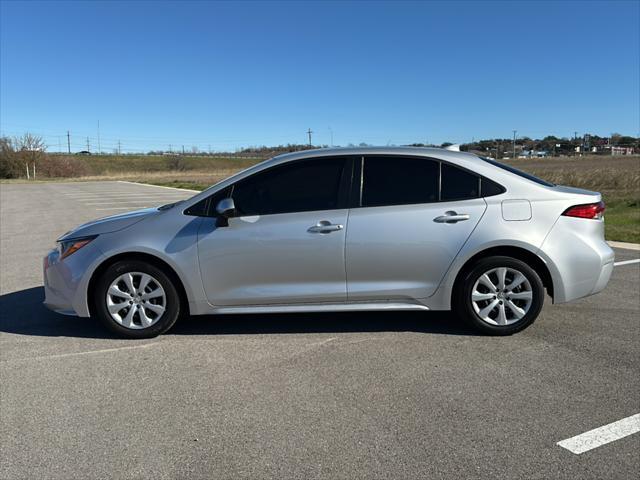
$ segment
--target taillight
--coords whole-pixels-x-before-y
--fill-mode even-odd
[[[564,211],[562,215],[572,217],[590,219],[601,219],[605,210],[605,203],[601,201],[597,203],[585,204],[573,206]]]

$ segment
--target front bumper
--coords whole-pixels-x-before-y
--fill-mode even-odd
[[[88,317],[89,313],[87,289],[91,274],[103,256],[99,249],[91,243],[63,260],[61,260],[57,249],[52,250],[44,257],[43,268],[45,299],[43,303],[47,308],[61,314]]]

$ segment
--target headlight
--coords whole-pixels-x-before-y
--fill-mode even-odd
[[[96,235],[92,236],[65,240],[58,241],[58,248],[61,260],[69,256],[88,244],[98,236]]]

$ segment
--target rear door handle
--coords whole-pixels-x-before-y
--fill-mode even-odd
[[[460,221],[464,221],[469,219],[471,217],[467,214],[459,214],[454,211],[447,211],[444,215],[434,218],[434,222],[439,223],[456,223]]]
[[[324,234],[342,230],[344,227],[340,224],[333,224],[328,221],[324,220],[319,222],[315,225],[307,229],[307,232],[312,233],[319,233]]]

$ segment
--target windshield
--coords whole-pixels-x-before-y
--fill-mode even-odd
[[[551,187],[556,186],[553,183],[546,181],[526,172],[520,170],[516,168],[509,165],[498,162],[495,160],[485,157],[479,157],[483,160],[493,165],[529,180],[544,186]]]

